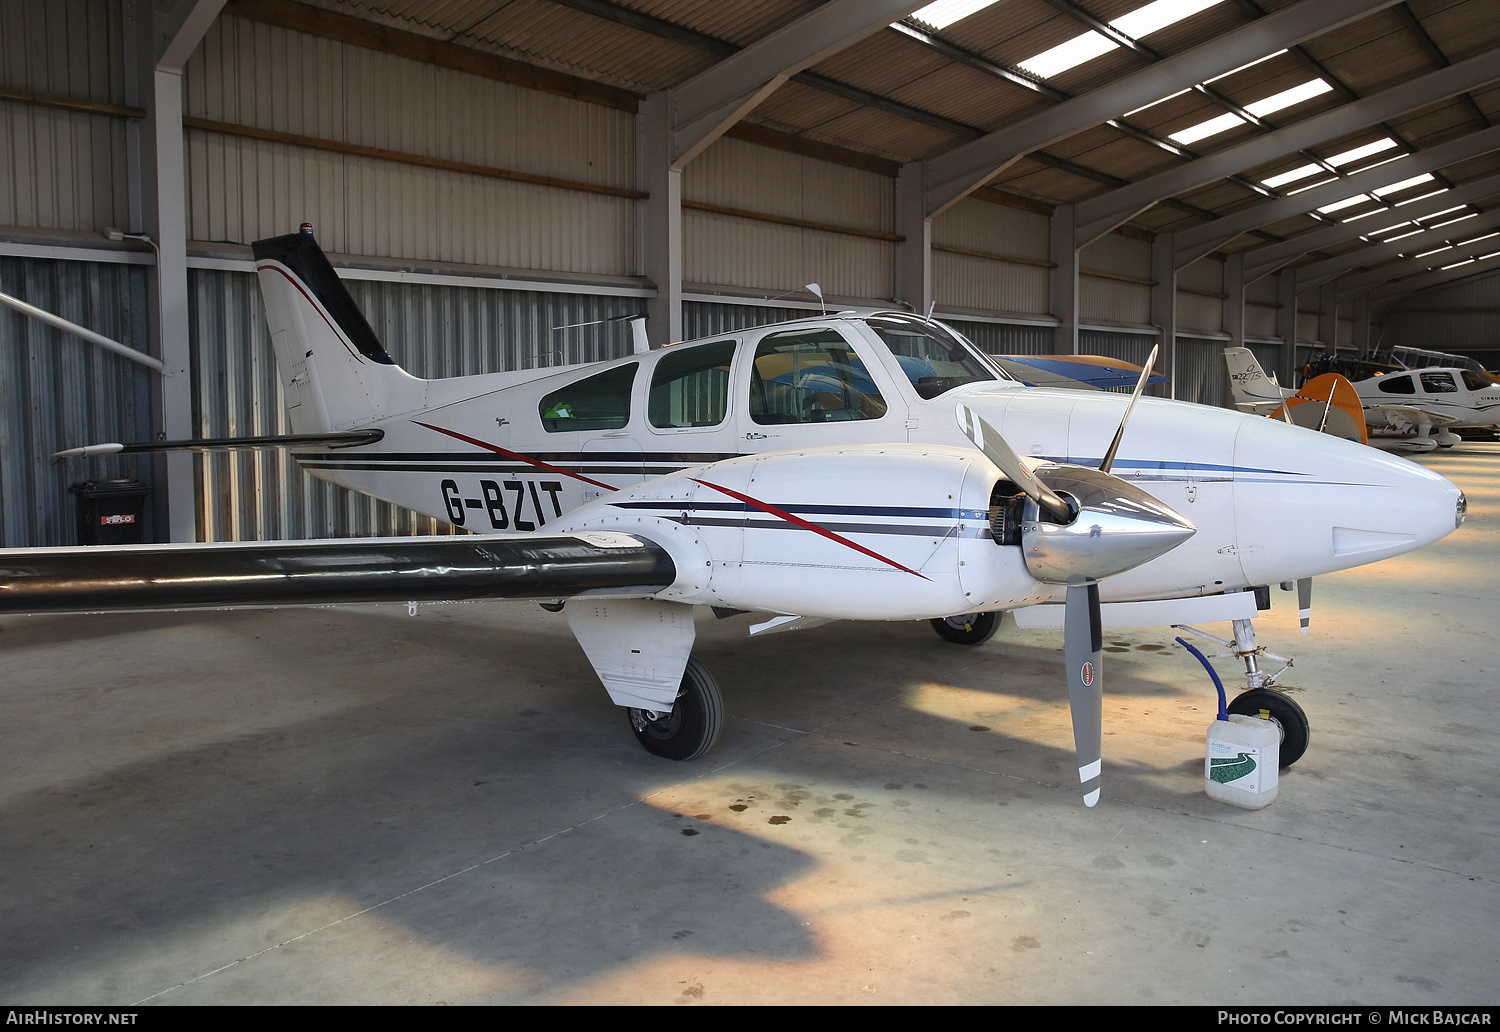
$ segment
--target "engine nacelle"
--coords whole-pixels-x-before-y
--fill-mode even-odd
[[[656,598],[766,612],[846,619],[914,619],[1019,607],[1046,599],[1053,590],[1029,574],[1019,546],[998,544],[991,532],[991,496],[1000,475],[992,463],[973,449],[899,444],[821,448],[737,458],[687,470],[597,499],[568,516],[567,530],[598,529],[640,533],[670,551],[679,572],[678,580]]]

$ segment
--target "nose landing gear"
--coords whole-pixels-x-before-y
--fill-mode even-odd
[[[1186,625],[1175,625],[1178,630],[1189,632],[1231,650],[1215,654],[1215,658],[1237,657],[1245,663],[1247,690],[1238,696],[1227,706],[1229,713],[1254,716],[1269,720],[1280,728],[1282,739],[1279,762],[1282,767],[1289,767],[1305,754],[1310,738],[1310,724],[1303,710],[1288,694],[1273,688],[1278,678],[1294,664],[1292,660],[1270,652],[1256,644],[1252,620],[1234,620],[1235,639],[1228,641]],[[1282,667],[1269,676],[1260,669],[1258,659],[1262,656],[1283,663]]]

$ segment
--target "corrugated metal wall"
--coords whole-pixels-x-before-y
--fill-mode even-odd
[[[830,295],[878,299],[893,296],[894,242],[817,229],[752,220],[689,208],[683,211],[684,280],[693,283],[787,291],[815,281]],[[723,137],[683,170],[682,191],[685,200],[879,233],[893,232],[894,192],[888,177]]]
[[[1223,357],[1223,350],[1227,342],[1219,340],[1205,340],[1179,336],[1177,340],[1177,354],[1174,396],[1179,400],[1226,408],[1232,404],[1229,388],[1227,365]]]
[[[741,329],[814,316],[819,312],[808,310],[691,301],[684,304],[684,336],[690,340],[728,333]]]
[[[326,251],[590,274],[632,275],[636,272],[635,201],[240,137],[199,129],[188,129],[189,235],[193,240],[247,242],[293,230],[302,221],[314,222]],[[186,115],[330,140],[615,187],[634,189],[634,118],[632,114],[225,15],[216,21],[185,71]]]
[[[1046,262],[1048,258],[1049,219],[1045,215],[966,197],[933,220],[931,232],[934,249],[931,255],[934,299],[939,306],[1021,314],[1042,314],[1046,313],[1049,271],[1045,266],[1029,265],[941,250],[947,247]]]
[[[0,167],[0,225],[69,230],[94,231],[128,222],[125,125],[123,118],[33,106],[0,99],[0,138],[5,141]],[[119,105],[125,103],[119,0],[0,0],[0,85]]]
[[[394,359],[414,375],[433,378],[606,359],[630,353],[629,328],[623,320],[558,331],[553,328],[644,311],[641,299],[357,280],[345,283]],[[447,532],[447,524],[311,478],[280,451],[215,453],[199,459],[199,535],[202,540],[242,540]],[[201,437],[290,433],[255,276],[248,273],[192,270],[190,276],[195,423]]]
[[[1500,366],[1500,274],[1492,274],[1468,281],[1426,290],[1398,300],[1387,312],[1381,347],[1406,346],[1443,351],[1475,351],[1474,357],[1491,370]]]
[[[1054,328],[1047,326],[969,321],[958,319],[943,319],[989,355],[1051,354],[1053,350]]]
[[[5,394],[0,410],[0,546],[13,547],[76,544],[76,498],[68,490],[70,482],[119,477],[151,481],[151,459],[136,454],[52,460],[53,452],[92,443],[150,440],[151,372],[146,368],[8,308],[0,307],[0,388]],[[131,265],[0,257],[0,290],[130,346],[143,348],[148,336],[147,275],[143,268]],[[145,540],[151,540],[152,524],[148,508]]]

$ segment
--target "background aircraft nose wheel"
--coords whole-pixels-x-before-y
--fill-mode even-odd
[[[691,760],[706,753],[715,743],[722,729],[723,711],[721,694],[715,680],[705,667],[694,659],[688,659],[675,704],[669,713],[634,708],[628,709],[627,714],[636,738],[647,751],[661,757],[676,760]]]
[[[976,646],[990,639],[999,627],[1003,612],[984,612],[939,619],[934,619],[930,622],[935,632],[945,640],[956,644]]]
[[[1294,700],[1283,692],[1259,687],[1240,694],[1227,707],[1229,713],[1259,717],[1270,720],[1281,728],[1282,738],[1280,748],[1279,763],[1281,767],[1289,767],[1302,757],[1308,746],[1310,735],[1310,724],[1303,710]]]

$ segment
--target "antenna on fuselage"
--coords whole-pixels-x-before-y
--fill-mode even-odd
[[[819,300],[822,310],[822,314],[826,315],[826,301],[823,294],[821,286],[817,283],[810,283],[799,289],[812,293]],[[768,301],[774,301],[787,297],[799,291],[795,289],[766,299]]]

